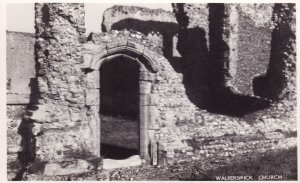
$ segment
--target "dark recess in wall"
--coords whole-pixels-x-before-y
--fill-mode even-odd
[[[124,159],[129,157],[132,155],[139,154],[138,149],[131,149],[127,148],[128,143],[137,143],[139,142],[124,142],[123,144],[117,145],[116,140],[120,140],[122,134],[129,133],[129,128],[130,128],[129,124],[132,122],[137,123],[139,122],[139,78],[139,70],[140,66],[136,61],[127,59],[120,56],[106,62],[101,65],[100,70],[100,114],[102,117],[106,116],[110,116],[110,121],[107,122],[107,126],[101,127],[101,154],[104,158],[119,159]],[[113,126],[116,118],[120,118],[125,119],[122,124],[125,126],[119,127],[122,129],[116,129],[110,133],[105,132],[105,128],[109,125]],[[111,138],[115,139],[111,142],[102,143],[102,139],[107,139],[107,140],[111,139]],[[134,135],[138,136],[138,130]],[[137,148],[140,145],[135,144]],[[135,129],[130,129],[131,130],[137,130]],[[139,139],[138,137],[135,139]],[[132,135],[134,134],[127,134]]]
[[[134,120],[138,120],[139,116],[139,66],[137,62],[118,57],[103,64],[100,69],[100,106],[100,113],[105,115],[114,116],[120,116]]]

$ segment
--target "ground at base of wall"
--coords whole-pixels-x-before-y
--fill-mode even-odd
[[[23,180],[51,180],[55,181],[70,180],[143,180],[217,180],[217,178],[221,178],[229,180],[240,178],[258,180],[297,180],[297,148],[294,147],[289,149],[265,152],[266,153],[255,153],[239,155],[231,159],[226,158],[226,159],[217,157],[205,158],[196,161],[192,160],[188,161],[183,159],[180,161],[166,167],[153,166],[147,165],[135,167],[110,170],[93,171],[81,174],[76,174],[61,176],[44,176],[24,173]]]

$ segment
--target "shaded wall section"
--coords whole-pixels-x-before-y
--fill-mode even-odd
[[[292,101],[296,101],[295,97],[296,95],[296,13],[295,4],[289,3],[281,4],[277,3],[279,4],[275,4],[273,12],[273,21],[275,25],[272,35],[270,63],[267,72],[265,76],[258,77],[253,80],[255,92],[258,95],[276,100],[287,99]]]
[[[273,4],[238,4],[238,14],[239,12],[238,23],[239,28],[238,37],[238,60],[236,64],[237,70],[234,83],[233,84],[242,94],[251,95],[253,94],[253,90],[252,83],[253,78],[259,75],[265,74],[267,70],[270,58],[271,42],[272,24],[271,19],[273,7]]]
[[[6,90],[7,94],[7,123],[7,166],[8,180],[14,180],[18,178],[19,172],[22,166],[22,162],[20,160],[20,154],[22,150],[22,143],[24,142],[20,133],[20,129],[22,125],[22,120],[25,114],[26,109],[31,103],[35,103],[37,99],[37,85],[35,77],[35,72],[34,47],[35,39],[34,34],[21,32],[6,31],[6,50],[7,54],[6,58],[7,76]]]
[[[103,15],[102,30],[104,32],[108,32],[112,30],[122,30],[124,29],[137,31],[142,33],[149,39],[158,46],[163,46],[164,57],[170,58],[174,56],[179,56],[179,55],[176,49],[177,33],[178,29],[176,19],[173,13],[166,11],[162,9],[150,9],[141,7],[131,6],[113,6],[105,11]]]

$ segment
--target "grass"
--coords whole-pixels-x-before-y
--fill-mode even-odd
[[[246,155],[242,155],[235,157],[229,164],[222,166],[224,165],[217,164],[214,168],[207,171],[203,171],[197,163],[185,169],[183,172],[179,173],[179,180],[216,180],[216,176],[252,176],[254,180],[258,180],[259,175],[281,175],[283,180],[297,180],[297,148],[295,147],[290,149],[277,151],[278,152],[269,152],[257,154]]]
[[[202,160],[187,161],[183,163],[176,163],[167,167],[157,167],[148,165],[135,167],[117,169],[108,171],[98,170],[86,173],[60,176],[47,176],[27,175],[24,180],[109,180],[166,180],[184,180],[192,181],[199,180],[203,181],[216,180],[216,176],[236,176],[245,175],[252,176],[255,181],[259,175],[282,175],[282,180],[297,180],[297,149],[296,147],[285,150],[275,151],[263,153],[255,153],[235,156],[232,160],[216,157],[212,159],[203,158]]]

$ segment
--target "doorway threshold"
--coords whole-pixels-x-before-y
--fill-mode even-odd
[[[107,169],[105,170],[112,169],[128,167],[139,166],[143,164],[143,161],[139,155],[134,155],[130,157],[129,158],[120,160],[112,159],[103,159],[103,169]]]

